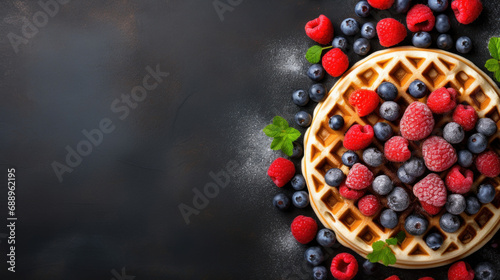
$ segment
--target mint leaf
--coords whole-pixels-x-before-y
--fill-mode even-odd
[[[406,235],[404,231],[400,231],[396,236],[396,238],[399,244],[400,242],[400,244],[405,240],[406,236]]]
[[[383,250],[382,257],[382,263],[386,266],[391,265],[396,263],[396,258],[394,254],[390,248],[389,247],[385,247]]]
[[[500,61],[494,58],[490,58],[492,59],[487,60],[485,64],[485,68],[486,67],[488,71],[492,72],[499,71],[500,69]]]
[[[491,37],[488,46],[489,51],[491,56],[497,60],[500,60],[500,38],[496,37]]]
[[[280,130],[285,130],[289,126],[287,121],[283,118],[279,116],[275,116],[273,119],[273,124],[277,126]]]
[[[272,142],[270,148],[273,150],[278,150],[282,149],[283,143],[284,143],[286,139],[281,137],[276,137]]]
[[[368,254],[367,257],[370,262],[375,263],[381,261],[383,258],[383,254],[384,254],[383,250],[374,250],[373,252]]]
[[[323,49],[319,45],[315,45],[315,46],[310,47],[307,51],[305,56],[308,61],[313,64],[318,63],[321,59],[321,54]]]
[[[386,240],[386,243],[389,245],[397,245],[398,241],[397,238],[390,238]]]
[[[367,255],[368,260],[373,263],[381,261],[385,266],[391,265],[396,263],[396,257],[393,251],[391,250],[390,245],[397,245],[398,240],[402,239],[399,232],[397,237],[389,238],[385,242],[380,240],[373,243],[372,245],[373,251]]]
[[[285,141],[282,146],[281,149],[286,155],[291,156],[293,153],[293,142],[291,141]]]
[[[280,135],[281,131],[277,126],[273,124],[268,124],[263,130],[263,131],[267,136],[271,137],[275,137],[279,135]]]
[[[273,138],[270,148],[273,150],[282,150],[286,155],[291,156],[293,153],[293,142],[299,138],[301,134],[298,130],[294,128],[289,126],[288,122],[283,118],[279,116],[275,116],[273,119],[273,123],[266,126],[263,131],[266,135]]]
[[[496,81],[500,82],[500,71],[495,71],[494,74]]]
[[[290,127],[285,130],[285,134],[286,133],[288,139],[293,142],[299,138],[301,134],[298,130],[292,127]]]
[[[379,241],[374,242],[372,245],[373,250],[376,251],[380,250],[384,247],[386,243],[383,241],[379,240]]]

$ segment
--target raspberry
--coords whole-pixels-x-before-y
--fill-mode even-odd
[[[365,89],[358,89],[350,94],[348,101],[350,105],[356,108],[356,112],[360,117],[364,117],[374,111],[377,107],[379,103],[379,98],[378,94],[374,91]]]
[[[428,6],[421,4],[417,4],[411,8],[408,12],[406,17],[406,21],[408,29],[413,32],[417,32],[421,31],[430,32],[434,27],[435,23],[435,19],[434,15],[432,11]]]
[[[445,183],[447,187],[451,192],[459,194],[464,194],[468,192],[471,188],[473,183],[473,173],[472,171],[459,166],[460,165],[454,165],[448,173],[445,180]]]
[[[292,222],[291,226],[291,230],[292,234],[298,242],[302,244],[306,244],[312,241],[316,236],[318,228],[316,221],[313,218],[301,215],[298,215]]]
[[[422,207],[427,213],[431,215],[435,215],[439,213],[443,207],[441,205],[440,207],[434,206],[423,201],[420,201]]]
[[[358,207],[361,213],[365,216],[372,216],[377,213],[381,206],[379,199],[376,196],[372,195],[366,195],[360,199],[358,203]]]
[[[473,280],[474,278],[474,270],[471,268],[469,264],[464,262],[465,261],[459,261],[450,266],[450,267],[448,271],[448,279],[451,280]]]
[[[408,147],[408,140],[400,136],[394,136],[387,141],[384,146],[384,153],[387,160],[394,162],[402,162],[406,161],[411,158],[411,153]]]
[[[492,177],[492,178],[500,175],[500,157],[493,151],[487,151],[482,153],[476,158],[475,163],[477,168],[480,173],[487,177]]]
[[[394,4],[395,0],[368,0],[368,3],[374,8],[382,10],[388,9]]]
[[[335,256],[332,260],[330,270],[332,274],[336,279],[341,280],[348,280],[353,279],[356,275],[358,271],[358,265],[357,261],[354,256],[348,253],[340,253]]]
[[[275,159],[268,169],[268,176],[270,176],[272,180],[278,187],[282,187],[292,179],[295,174],[295,165],[289,160],[282,157]]]
[[[323,15],[320,15],[319,17],[308,22],[305,27],[305,30],[308,37],[317,42],[324,45],[328,44],[332,41],[334,34],[334,29],[330,19]]]
[[[352,189],[359,190],[365,189],[366,188],[372,184],[374,177],[372,172],[365,165],[358,163],[356,163],[350,170],[347,176],[345,183],[346,186]]]
[[[339,77],[348,69],[349,65],[349,61],[347,55],[343,53],[341,49],[335,48],[329,51],[323,56],[322,60],[322,64],[327,73],[334,77]]]
[[[429,136],[432,131],[434,127],[434,119],[431,111],[426,104],[416,101],[410,104],[406,109],[401,119],[400,123],[400,127],[401,135],[405,138],[409,140],[421,140]]]
[[[358,190],[352,189],[346,186],[345,183],[342,183],[339,188],[339,192],[341,196],[347,199],[356,200],[360,198],[365,194],[365,190]]]
[[[397,275],[393,275],[389,277],[384,280],[400,280],[400,279]]]
[[[369,146],[372,141],[374,134],[373,128],[369,125],[362,126],[357,124],[351,127],[346,133],[344,138],[343,145],[346,149],[353,151],[361,150]]]
[[[386,18],[381,20],[377,24],[376,29],[380,44],[385,47],[390,47],[395,45],[403,41],[407,34],[406,28],[403,24],[396,20],[392,18]]]
[[[453,11],[458,22],[464,24],[469,24],[478,18],[481,12],[482,12],[483,6],[480,0],[456,0],[451,3],[451,7]]]
[[[444,183],[442,179],[435,173],[431,173],[414,185],[413,190],[414,195],[422,202],[424,202],[433,206],[439,207],[443,206],[446,202],[447,198],[447,191]]]
[[[456,105],[457,90],[450,88],[446,88],[442,87],[442,88],[437,89],[430,94],[427,100],[427,104],[431,111],[436,114],[442,114],[450,111],[454,109]]]
[[[428,169],[435,172],[440,172],[445,170],[451,167],[457,160],[457,156],[454,148],[446,140],[441,137],[437,136],[433,136],[424,141],[422,148],[422,152],[425,163]]]
[[[473,106],[459,104],[455,109],[452,117],[453,121],[461,125],[464,130],[467,131],[473,130],[475,126],[478,119],[478,115],[476,111]]]

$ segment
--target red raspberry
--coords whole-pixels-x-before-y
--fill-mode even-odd
[[[368,115],[376,109],[379,103],[379,98],[378,94],[374,91],[365,89],[358,89],[350,94],[348,101],[350,105],[356,108],[357,114],[361,117]]]
[[[308,22],[305,27],[305,30],[308,37],[317,42],[324,45],[328,44],[332,41],[334,34],[334,29],[330,19],[323,15],[320,15],[319,17]]]
[[[406,161],[411,157],[411,153],[408,147],[408,140],[400,136],[394,136],[387,141],[384,146],[384,153],[387,160],[394,162],[402,162]]]
[[[349,60],[347,55],[343,53],[341,49],[335,48],[329,51],[323,56],[322,60],[322,64],[327,73],[334,77],[339,77],[348,69],[349,65]]]
[[[427,100],[427,104],[431,111],[436,114],[442,114],[450,111],[454,109],[456,105],[456,101],[457,93],[455,89],[451,88],[446,88],[442,87],[442,88],[437,89],[430,94]]]
[[[434,206],[423,201],[420,201],[422,207],[427,213],[431,215],[435,215],[439,213],[443,207],[441,205],[440,207]]]
[[[440,172],[445,170],[451,167],[457,160],[457,156],[455,150],[451,144],[441,137],[437,136],[433,136],[424,141],[422,148],[422,152],[425,163],[428,169],[435,172]]]
[[[341,280],[349,280],[353,279],[356,275],[358,271],[358,265],[357,261],[354,256],[348,253],[340,253],[335,256],[332,260],[330,270],[332,274],[336,279]]]
[[[292,221],[291,228],[291,232],[297,241],[302,244],[306,244],[312,241],[316,236],[318,228],[316,221],[313,218],[301,215],[299,215]]]
[[[473,129],[474,129],[475,126],[478,119],[478,115],[476,111],[473,106],[459,104],[455,109],[452,117],[454,122],[455,122],[462,126],[462,127],[465,131],[469,131]]]
[[[482,11],[483,6],[480,0],[456,0],[451,3],[451,7],[453,11],[458,22],[464,24],[469,24],[478,18]]]
[[[397,275],[393,275],[389,277],[384,280],[400,280],[400,279]]]
[[[371,125],[367,125],[363,126],[356,124],[351,127],[346,133],[344,138],[343,145],[346,149],[354,151],[363,149],[369,146],[374,136],[374,132]]]
[[[430,277],[423,277],[421,278],[417,279],[419,280],[436,280],[434,278]]]
[[[373,181],[374,177],[372,172],[365,165],[358,163],[356,163],[350,170],[347,176],[345,183],[346,186],[352,189],[358,190],[362,190],[370,186]]]
[[[469,264],[464,262],[465,261],[459,261],[450,266],[449,270],[448,271],[448,280],[473,280],[474,278],[474,271]]]
[[[366,195],[360,199],[358,203],[358,207],[361,213],[365,216],[371,216],[375,215],[380,208],[381,206],[379,199],[375,196],[373,195]]]
[[[344,182],[340,185],[339,190],[339,192],[341,196],[347,199],[356,200],[360,198],[364,195],[366,191],[364,190],[358,190],[352,189],[346,186]]]
[[[447,187],[451,192],[459,194],[464,194],[468,192],[471,188],[473,183],[473,171],[463,168],[458,165],[454,165],[448,173],[445,180],[445,183]]]
[[[404,40],[407,34],[406,28],[403,24],[396,20],[392,18],[386,18],[381,20],[377,24],[376,29],[380,44],[385,47],[390,47],[396,45]]]
[[[435,173],[431,173],[414,185],[413,190],[414,195],[422,202],[424,202],[433,206],[439,207],[443,206],[446,202],[447,198],[447,191],[444,183],[442,179]]]
[[[500,175],[500,157],[493,151],[487,151],[482,153],[476,158],[475,163],[475,164],[477,168],[480,173],[487,177],[491,177],[492,178]]]
[[[394,4],[395,0],[368,0],[369,5],[377,9],[383,10],[388,9]]]
[[[275,159],[268,169],[268,176],[270,176],[272,180],[278,187],[282,187],[292,179],[295,174],[295,168],[294,163],[289,160],[282,157]]]
[[[435,19],[434,15],[432,11],[428,6],[421,4],[417,4],[412,7],[408,12],[406,17],[406,21],[408,29],[413,32],[417,32],[421,31],[430,32],[434,27],[435,23]]]
[[[434,119],[431,111],[426,104],[416,101],[410,104],[406,109],[401,119],[400,124],[400,128],[401,134],[404,138],[415,141],[423,139],[430,135],[434,127]]]

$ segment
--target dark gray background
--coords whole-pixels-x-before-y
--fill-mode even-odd
[[[10,32],[22,37],[23,19],[31,19],[42,8],[34,1],[1,1],[0,15],[1,57],[0,162],[5,182],[8,167],[15,167],[17,180],[17,259],[15,276],[6,271],[7,240],[0,234],[0,273],[3,279],[117,279],[122,270],[138,279],[310,279],[311,268],[304,264],[303,253],[306,247],[295,242],[289,231],[290,222],[298,214],[314,215],[310,208],[283,213],[273,208],[271,202],[273,195],[281,191],[292,194],[290,186],[280,190],[265,176],[268,165],[282,153],[269,150],[270,141],[260,130],[277,114],[291,121],[299,108],[291,102],[291,91],[308,88],[312,82],[305,75],[308,64],[304,57],[306,49],[314,43],[304,33],[304,23],[322,13],[333,19],[336,34],[340,34],[339,25],[344,18],[354,16],[355,0],[344,1],[322,0],[230,1],[235,7],[219,16],[211,1],[155,1],[151,0],[69,1],[15,52],[7,36]],[[494,1],[485,1],[485,9],[480,19],[468,26],[459,26],[453,20],[452,36],[467,35],[473,38],[475,49],[466,56],[482,68],[488,56],[487,43],[491,36],[499,36],[498,8]],[[96,129],[103,118],[109,118],[115,127],[71,173],[65,173],[60,183],[51,166],[54,161],[65,163],[66,146],[74,148],[85,138],[81,131]],[[219,173],[231,160],[239,164],[229,182],[187,225],[178,208],[181,202],[193,206],[194,189],[200,190],[213,180],[209,173]],[[112,102],[143,82],[147,65],[171,74],[122,120],[111,109]],[[419,272],[380,267],[372,278],[365,276],[361,269],[356,279],[383,279],[394,274],[410,280],[427,275],[444,280],[448,266]],[[467,259],[471,264],[487,259],[500,267],[499,252],[488,245]],[[0,192],[0,222],[6,219],[7,189]],[[374,21],[386,16],[388,12],[375,12],[367,20]],[[337,246],[326,261],[328,265],[333,254],[349,250]],[[336,80],[329,78],[323,82],[329,89]],[[349,51],[351,64],[361,58]],[[380,49],[378,42],[372,39],[372,48]],[[7,233],[7,229],[1,225],[0,233]],[[305,109],[312,113],[314,103]]]

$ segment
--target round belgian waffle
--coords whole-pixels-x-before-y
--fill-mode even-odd
[[[431,216],[421,209],[420,204],[413,194],[411,185],[402,184],[395,173],[401,164],[387,162],[376,168],[370,168],[374,175],[386,174],[392,179],[395,185],[406,188],[412,199],[409,208],[403,212],[398,213],[399,225],[394,229],[385,229],[379,222],[380,212],[387,207],[385,197],[379,196],[369,187],[368,192],[377,195],[381,200],[383,207],[377,214],[371,217],[364,217],[358,209],[355,201],[344,199],[339,193],[338,188],[325,185],[324,174],[331,168],[341,168],[346,175],[350,168],[342,164],[341,157],[346,150],[343,146],[344,133],[354,124],[371,125],[384,120],[375,112],[365,117],[359,117],[348,103],[348,97],[354,90],[362,88],[374,90],[384,81],[389,81],[397,87],[399,92],[396,101],[401,107],[402,111],[415,99],[406,92],[410,83],[416,79],[423,81],[431,91],[444,86],[454,88],[459,92],[458,103],[465,102],[475,107],[480,117],[490,117],[500,126],[500,118],[499,89],[491,79],[471,62],[455,54],[437,50],[425,50],[409,47],[400,47],[377,52],[357,63],[339,79],[324,101],[318,104],[315,110],[312,124],[305,134],[304,141],[305,152],[302,164],[302,171],[308,186],[312,208],[325,227],[334,230],[340,243],[352,249],[364,257],[372,251],[371,243],[393,237],[404,228],[404,220],[410,213],[420,213],[428,219],[429,225],[427,232],[421,236],[413,236],[406,233],[406,239],[397,246],[391,246],[397,258],[396,267],[412,269],[427,268],[441,266],[458,260],[474,252],[484,245],[496,232],[500,226],[500,178],[486,178],[475,171],[472,192],[482,183],[489,183],[496,187],[497,195],[492,203],[482,205],[480,211],[474,215],[461,214],[461,227],[454,233],[446,233],[440,229],[439,219],[445,210],[435,216]],[[439,232],[444,238],[444,242],[440,249],[434,251],[425,244],[425,237],[431,232]],[[346,121],[342,131],[333,131],[328,124],[329,118],[337,114],[342,115]],[[442,128],[451,118],[435,115],[435,128],[432,135],[441,135]],[[500,131],[490,138],[489,147],[500,154]],[[411,141],[411,150],[420,152],[419,143]],[[383,151],[383,144],[374,138],[373,146]],[[391,122],[391,126],[399,133],[398,122]],[[439,176],[444,177],[447,172],[442,172]],[[358,151],[361,160],[362,151]]]

